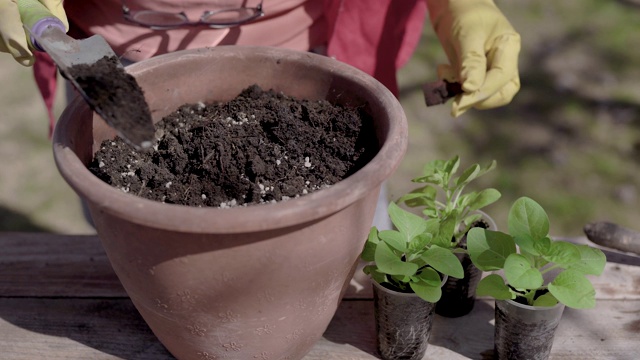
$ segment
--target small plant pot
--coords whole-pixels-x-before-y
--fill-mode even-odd
[[[402,293],[387,288],[372,280],[374,297],[374,309],[377,339],[377,349],[382,358],[386,360],[404,359],[409,360],[418,360],[423,358],[427,348],[435,312],[435,304],[424,300],[414,293]],[[446,275],[442,283],[446,282]]]
[[[501,360],[544,360],[549,358],[554,339],[555,331],[560,321],[565,306],[560,303],[553,307],[539,307],[524,305],[511,300],[495,301],[495,340],[494,344],[495,358]]]
[[[482,271],[477,268],[472,262],[468,254],[461,254],[456,254],[462,265],[464,272],[464,278],[460,279],[449,277],[443,288],[443,292],[441,300],[436,304],[436,314],[451,318],[459,317],[469,314],[474,307],[476,298],[476,291],[478,284],[482,277]],[[488,215],[480,210],[475,212],[482,214],[482,219],[488,223],[488,230],[497,231],[497,226],[494,220]],[[459,243],[466,248],[466,236]]]
[[[476,297],[475,295],[477,286],[482,276],[482,271],[477,268],[472,262],[468,254],[456,254],[462,265],[464,272],[464,278],[460,279],[449,277],[447,281],[443,286],[443,292],[441,300],[436,305],[436,313],[442,316],[452,318],[464,316],[471,312],[475,304]]]

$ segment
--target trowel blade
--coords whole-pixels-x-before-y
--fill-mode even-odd
[[[69,80],[74,87],[94,111],[100,115],[122,138],[137,149],[143,149],[151,146],[154,136],[155,130],[148,107],[141,90],[133,78],[126,79],[135,84],[129,93],[125,93],[120,89],[110,89],[109,85],[115,76],[131,77],[125,71],[117,56],[102,36],[97,35],[81,40],[75,40],[58,28],[50,26],[38,36],[27,29],[37,42],[39,46],[47,52],[56,64],[64,77]],[[80,66],[94,66],[105,58],[114,59],[109,64],[115,66],[113,74],[103,81],[97,77],[90,81],[74,76],[74,69]],[[129,107],[131,118],[124,118],[122,109],[118,107],[127,103],[132,97],[137,98],[141,108]],[[104,98],[110,99],[105,103]]]

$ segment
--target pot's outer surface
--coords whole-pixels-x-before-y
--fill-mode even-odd
[[[484,273],[476,267],[467,253],[455,253],[456,257],[460,260],[464,272],[464,276],[461,280],[449,276],[447,281],[444,285],[441,299],[436,303],[436,314],[446,317],[454,318],[469,314],[473,309],[475,304],[477,287]],[[481,214],[483,220],[487,222],[488,226],[488,230],[497,231],[498,229],[496,224],[492,217],[479,209],[474,212]],[[466,250],[466,234],[461,241]]]
[[[423,358],[427,350],[429,338],[431,334],[435,312],[436,304],[424,300],[414,293],[403,293],[392,290],[372,280],[374,300],[374,313],[376,328],[376,342],[378,353],[384,360],[419,360]],[[442,286],[448,281],[446,275],[441,284]]]
[[[494,358],[498,360],[548,360],[550,355],[556,330],[560,322],[565,306],[560,303],[552,307],[544,307],[523,305],[511,300],[496,300],[495,305],[495,313]]]
[[[396,98],[379,82],[352,67],[323,56],[274,48],[225,46],[172,53],[138,63],[127,68],[143,89],[156,122],[182,105],[188,103],[231,100],[252,83],[301,98],[324,99],[339,103],[365,106],[374,119],[380,150],[371,162],[350,177],[328,188],[285,202],[228,209],[190,207],[156,202],[127,194],[104,183],[88,171],[86,166],[102,141],[116,134],[78,98],[68,107],[59,120],[54,137],[54,158],[63,177],[88,204],[99,236],[115,271],[136,307],[159,339],[178,359],[235,358],[299,359],[305,355],[326,329],[350,280],[371,224],[380,186],[397,168],[407,148],[407,126],[405,116]]]

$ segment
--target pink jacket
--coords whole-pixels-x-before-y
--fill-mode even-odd
[[[328,21],[329,32],[328,43],[328,55],[358,68],[373,76],[390,89],[394,94],[398,95],[398,87],[396,77],[397,70],[410,58],[418,43],[423,30],[426,13],[426,3],[422,0],[325,0],[325,15]]]
[[[328,32],[327,55],[356,67],[373,76],[385,85],[397,96],[399,92],[396,76],[397,70],[410,58],[420,39],[426,16],[426,3],[422,0],[323,0]],[[37,53],[34,71],[36,81],[49,112],[50,124],[50,135],[55,121],[52,109],[56,86],[56,67],[46,53]]]

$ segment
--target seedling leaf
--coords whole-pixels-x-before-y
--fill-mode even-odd
[[[409,251],[413,253],[419,252],[420,251],[428,246],[433,238],[433,235],[430,233],[424,233],[417,236],[413,239],[411,241],[409,245]]]
[[[537,306],[550,307],[555,306],[558,302],[558,301],[551,293],[547,293],[545,294],[540,296],[536,299],[534,301],[533,306]]]
[[[365,261],[374,261],[375,255],[375,250],[379,242],[378,235],[378,231],[376,227],[372,227],[371,229],[363,250],[361,254],[361,259]]]
[[[604,270],[606,262],[606,255],[599,249],[591,247],[587,245],[576,245],[580,253],[580,260],[577,262],[571,265],[569,269],[574,270],[586,275],[601,275]]]
[[[379,239],[386,243],[393,248],[401,252],[406,252],[408,244],[407,240],[405,235],[397,231],[391,230],[383,230],[378,233]]]
[[[483,175],[488,172],[493,170],[496,168],[497,164],[496,160],[492,160],[492,161],[486,168],[482,169],[481,170],[480,175],[479,173],[478,177]]]
[[[540,256],[540,253],[535,249],[535,245],[536,243],[532,238],[528,237],[521,236],[519,237],[514,237],[514,240],[516,243],[520,248],[520,252],[524,254],[530,254],[534,256]]]
[[[451,248],[453,244],[452,241],[456,226],[458,225],[457,218],[457,212],[454,210],[450,215],[446,217],[440,222],[438,232],[436,237],[434,238],[433,243],[439,246],[447,248]]]
[[[449,250],[433,244],[422,256],[422,260],[441,273],[460,279],[464,278],[464,271],[459,259]]]
[[[496,274],[490,274],[481,280],[478,284],[476,292],[476,296],[490,296],[498,300],[506,300],[513,299],[514,295],[509,288],[504,282],[503,278]]]
[[[564,241],[552,241],[549,250],[541,256],[547,261],[555,263],[563,267],[563,268],[567,268],[581,260],[581,253],[578,247],[574,244]]]
[[[414,263],[402,261],[399,256],[395,254],[386,242],[380,242],[377,247],[375,253],[375,262],[379,270],[384,273],[391,275],[396,275],[411,276],[419,269],[418,265]]]
[[[438,159],[437,160],[433,160],[427,163],[423,168],[423,174],[425,175],[429,175],[437,172],[441,172],[445,167],[446,162],[444,160]]]
[[[518,254],[510,254],[505,261],[504,269],[506,278],[509,284],[515,288],[528,289],[536,289],[542,286],[543,282],[542,276],[539,270],[533,266],[525,256]]]
[[[432,186],[428,185],[423,187],[415,189],[409,193],[404,195],[397,200],[398,203],[404,203],[408,206],[413,207],[425,206],[423,207],[434,207],[437,190]]]
[[[514,238],[516,242],[523,250],[535,255],[539,255],[539,252],[535,250],[534,243],[547,237],[549,230],[549,220],[547,215],[543,208],[535,201],[526,197],[522,197],[517,200],[513,204],[508,215],[508,226],[509,232]]]
[[[473,200],[468,205],[470,210],[477,210],[487,206],[497,201],[501,197],[501,193],[498,190],[491,188],[485,189],[479,192]]]
[[[457,172],[458,169],[460,164],[460,160],[459,156],[456,155],[445,163],[443,171],[449,176]]]
[[[459,197],[456,205],[454,206],[458,209],[461,209],[458,211],[462,211],[462,209],[468,208],[468,207],[470,203],[478,194],[474,192],[470,192]]]
[[[478,164],[474,164],[465,170],[455,182],[456,186],[459,187],[467,184],[476,178],[480,172],[480,167]]]
[[[552,240],[548,237],[543,237],[545,238],[541,238],[534,242],[533,247],[537,253],[541,256],[543,256],[549,252],[551,247]]]
[[[433,286],[441,287],[442,283],[442,279],[440,274],[435,270],[432,268],[428,267],[423,269],[418,273],[417,277],[418,277],[420,281]]]
[[[386,281],[386,276],[384,273],[380,272],[376,265],[368,265],[363,268],[363,272],[368,275],[371,276],[372,279],[378,283],[382,283]]]
[[[431,174],[416,178],[412,180],[413,182],[424,183],[428,183],[439,186],[442,186],[444,180],[441,173],[434,173],[432,174]]]
[[[438,213],[436,209],[432,207],[433,208],[426,208],[422,211],[423,215],[424,215],[428,218],[437,220],[437,217]]]
[[[515,243],[512,237],[501,232],[487,230],[480,228],[473,228],[468,232],[467,239],[467,248],[472,261],[481,271],[490,271],[502,269],[508,256],[517,252]]]
[[[426,221],[426,228],[425,232],[428,233],[432,234],[434,237],[438,234],[440,226],[440,222],[439,219],[435,218],[431,218]]]
[[[548,286],[549,291],[561,302],[567,306],[572,308],[581,309],[591,308],[595,307],[595,290],[589,280],[582,274],[574,270],[565,270],[556,276],[556,277]]]
[[[392,222],[398,230],[401,233],[405,235],[405,242],[407,243],[414,237],[419,234],[424,232],[426,228],[426,221],[421,217],[408,211],[401,209],[398,205],[391,201],[387,209]]]
[[[438,301],[442,297],[441,281],[439,276],[437,272],[432,269],[427,268],[420,275],[422,280],[418,282],[411,282],[410,285],[411,289],[421,298],[426,301],[434,303]]]

